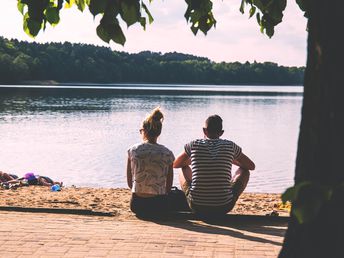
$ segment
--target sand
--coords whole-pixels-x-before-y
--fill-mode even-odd
[[[130,193],[129,189],[119,188],[98,188],[74,187],[63,187],[61,191],[57,192],[52,192],[49,187],[41,186],[25,186],[14,189],[4,189],[0,188],[0,206],[5,207],[13,207],[46,208],[80,209],[84,209],[99,212],[110,213],[115,217],[119,219],[135,219],[134,214],[129,210]],[[266,193],[243,193],[240,197],[235,207],[230,213],[233,214],[258,215],[268,215],[289,216],[290,204],[282,205],[280,194]]]

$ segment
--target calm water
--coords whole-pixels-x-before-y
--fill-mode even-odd
[[[296,152],[302,97],[302,87],[229,86],[219,90],[218,86],[165,86],[145,85],[147,89],[155,89],[149,94],[137,94],[137,86],[141,91],[142,85],[113,85],[113,90],[97,91],[97,86],[93,86],[94,91],[83,88],[70,90],[48,89],[35,91],[0,87],[0,170],[11,172],[20,175],[30,171],[62,181],[67,185],[102,187],[126,187],[126,150],[133,144],[141,140],[138,130],[145,115],[157,106],[161,106],[165,114],[163,129],[159,142],[167,146],[177,155],[183,150],[183,145],[192,139],[202,137],[202,125],[207,116],[216,113],[224,118],[224,137],[232,140],[242,147],[243,151],[256,162],[256,169],[252,174],[247,190],[251,192],[282,192],[293,183]],[[115,88],[127,88],[125,95]],[[175,170],[175,185],[179,185],[177,181],[177,170]]]

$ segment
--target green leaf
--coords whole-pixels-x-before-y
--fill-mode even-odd
[[[293,202],[296,198],[296,194],[295,187],[291,187],[289,188],[283,193],[281,197],[283,204],[284,204],[288,201]]]
[[[37,22],[41,23],[43,22],[44,14],[45,9],[46,9],[50,6],[50,2],[48,1],[29,1],[28,7],[28,11],[29,17],[33,20],[37,21]]]
[[[27,21],[29,16],[28,17],[28,13],[25,13],[23,19],[23,29],[25,33],[31,37],[33,37],[30,33],[30,32],[27,25]]]
[[[26,15],[24,18],[24,30],[29,36],[33,37],[37,36],[41,28],[41,23],[38,22],[32,19]]]
[[[24,4],[19,1],[18,0],[17,7],[18,11],[22,14],[24,15],[24,10],[25,4]]]
[[[305,12],[306,10],[306,4],[307,0],[296,0],[296,2],[301,10]]]
[[[65,0],[58,0],[58,5],[57,6],[58,10],[62,9],[64,1]]]
[[[295,216],[300,224],[307,223],[313,221],[318,215],[321,208],[327,199],[327,191],[321,187],[315,184],[310,184],[299,188],[297,200],[293,203],[293,207],[292,211]]]
[[[196,25],[198,24],[193,25],[191,27],[191,31],[192,31],[194,35],[197,35],[197,33],[199,29]]]
[[[27,5],[30,3],[30,0],[18,0],[18,2],[22,2],[20,3]]]
[[[249,18],[250,18],[255,14],[256,8],[255,6],[251,6],[249,14]]]
[[[287,189],[282,195],[282,199],[283,203],[286,203],[287,201],[294,202],[296,200],[297,200],[299,189],[300,191],[300,188],[310,185],[311,185],[311,182],[307,181],[303,181]]]
[[[59,23],[60,19],[59,12],[58,8],[54,7],[49,7],[45,12],[46,18],[47,20],[50,24],[55,25]]]
[[[259,9],[264,13],[266,9],[266,5],[269,0],[252,0],[252,3]]]
[[[344,190],[344,182],[343,182],[339,185],[339,189]]]
[[[146,5],[143,3],[142,2],[142,7],[145,11],[147,15],[149,20],[149,24],[151,24],[154,20],[154,19]]]
[[[307,223],[313,221],[318,215],[321,209],[325,203],[331,199],[333,190],[332,191],[332,187],[324,185],[317,183],[307,181],[303,181],[288,189],[282,195],[282,200],[284,204],[289,200],[292,204],[292,213],[296,218],[300,224]]]
[[[212,13],[209,13],[208,16],[203,17],[199,20],[199,24],[198,28],[206,35],[209,30],[211,29],[211,27],[216,25],[216,21],[212,15]]]
[[[70,8],[75,4],[75,0],[64,0],[66,1],[65,8]]]
[[[296,0],[296,2],[301,10],[304,11],[304,16],[308,18],[309,18],[309,8],[310,10],[309,5],[309,0]]]
[[[102,25],[103,24],[99,24],[97,27],[96,31],[99,38],[101,38],[104,42],[109,43],[111,39],[111,38],[108,32]]]
[[[79,10],[82,11],[85,9],[85,0],[75,0],[75,1],[77,5]]]
[[[261,24],[261,19],[260,14],[258,11],[256,15],[257,22],[260,26]]]
[[[268,24],[265,28],[265,31],[267,35],[267,37],[268,35],[270,39],[274,34],[274,26],[273,26],[269,24],[269,26]]]
[[[281,0],[279,1],[275,1],[271,4],[269,6],[269,11],[268,13],[270,18],[274,21],[270,21],[274,24],[272,25],[276,25],[282,21],[283,16],[283,12],[285,9],[286,5],[286,1],[285,0]]]
[[[57,9],[61,10],[62,9],[64,0],[57,0]]]
[[[112,40],[117,43],[123,45],[125,44],[126,39],[120,26],[119,25],[118,21],[116,18],[110,19],[111,17],[107,16],[104,15],[100,22],[99,26],[97,28],[97,35],[104,41],[108,43]]]
[[[118,25],[120,24],[115,24],[114,29],[113,27],[113,32],[115,33],[112,33],[111,38],[113,41],[124,46],[124,45],[126,41],[125,35],[124,34],[120,26]]]
[[[140,23],[144,30],[146,29],[146,18],[145,17],[141,17],[140,19]]]
[[[241,3],[239,10],[242,14],[244,14],[245,0],[242,0]]]
[[[107,5],[107,0],[90,0],[89,9],[93,16],[96,16],[97,14],[104,13]]]
[[[194,23],[199,22],[202,17],[203,14],[200,11],[196,10],[192,12],[191,12],[189,17],[190,21],[190,22]]]
[[[215,28],[216,22],[216,21],[213,16],[212,11],[212,1],[208,0],[197,0],[199,1],[191,0],[186,0],[188,7],[184,15],[187,21],[192,23],[191,28],[192,32],[196,35],[198,31],[199,30],[200,30],[205,34],[214,26]]]
[[[122,1],[121,4],[121,11],[120,13],[122,18],[126,23],[128,27],[139,21],[141,16],[140,15],[140,6],[139,2],[135,0],[134,1],[130,0],[132,1]]]

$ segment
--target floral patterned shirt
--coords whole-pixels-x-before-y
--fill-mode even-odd
[[[142,143],[133,145],[128,151],[128,156],[130,160],[130,164],[131,168],[133,184],[132,191],[133,193],[150,194],[154,194],[159,195],[166,194],[166,186],[167,176],[169,169],[173,162],[175,158],[172,152],[167,148],[164,145],[148,143]]]

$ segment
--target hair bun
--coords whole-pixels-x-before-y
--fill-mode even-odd
[[[152,112],[151,116],[154,121],[159,121],[163,120],[163,116],[164,117],[162,113],[163,112],[161,112],[159,107],[158,107],[156,108],[152,111]]]
[[[147,137],[156,137],[160,135],[162,127],[162,122],[164,117],[162,111],[161,113],[160,107],[157,107],[149,114],[143,122],[142,127],[147,135]]]

